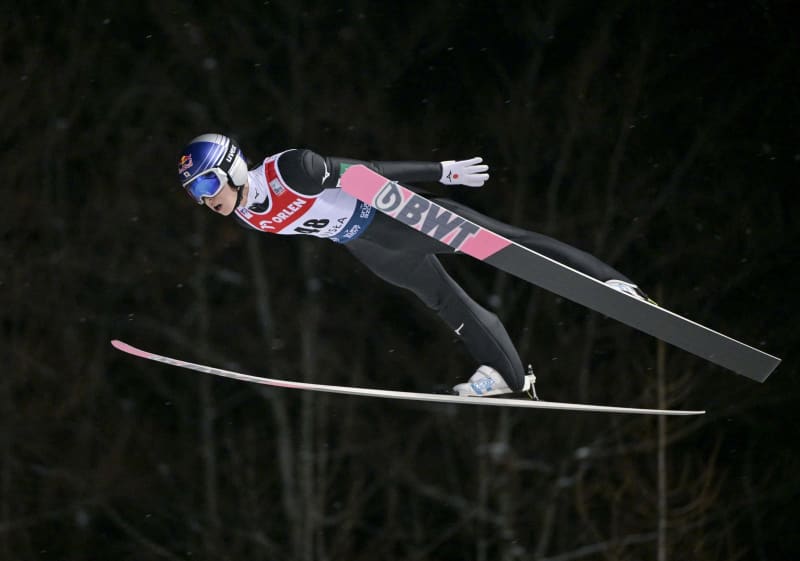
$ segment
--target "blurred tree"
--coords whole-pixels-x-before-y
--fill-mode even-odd
[[[0,557],[10,559],[84,558],[463,559],[791,558],[799,548],[791,529],[798,457],[785,451],[797,435],[793,271],[798,237],[788,190],[797,168],[798,87],[794,30],[777,1],[731,5],[610,1],[587,7],[560,0],[534,4],[311,2],[190,4],[171,1],[139,4],[17,5],[0,33],[0,140],[6,211],[0,223],[0,361]],[[173,181],[174,156],[180,144],[206,129],[235,134],[254,165],[266,154],[296,145],[352,157],[435,160],[480,154],[492,164],[492,189],[450,194],[502,219],[564,239],[607,259],[649,288],[663,285],[663,305],[787,358],[787,363],[760,388],[677,351],[658,352],[653,340],[464,258],[446,262],[471,293],[497,310],[538,372],[545,399],[709,408],[706,418],[693,422],[404,404],[277,391],[198,377],[118,356],[107,343],[114,336],[193,360],[290,379],[428,391],[432,384],[460,381],[472,365],[448,333],[417,303],[355,265],[343,249],[317,240],[281,239],[250,233],[190,205]]]

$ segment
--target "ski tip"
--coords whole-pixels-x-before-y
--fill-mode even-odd
[[[132,346],[118,339],[113,339],[115,340],[111,340],[111,345],[118,350],[132,355],[137,356],[144,358],[149,358],[150,354],[142,350]]]
[[[342,175],[343,180],[346,175],[348,179],[357,175],[371,171],[365,165],[361,164],[356,164],[350,166],[346,169]]]
[[[386,179],[360,164],[348,167],[341,177],[341,185],[343,190],[349,194],[367,202],[369,202],[377,193],[368,186],[361,184],[363,181],[374,180],[373,175],[376,177],[381,186]]]

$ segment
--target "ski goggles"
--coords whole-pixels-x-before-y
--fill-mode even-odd
[[[215,196],[221,192],[223,188],[229,181],[229,177],[225,172],[218,168],[211,168],[187,182],[183,184],[184,189],[191,198],[200,205],[204,204],[204,198],[210,198]]]

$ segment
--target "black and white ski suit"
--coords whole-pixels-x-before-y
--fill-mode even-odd
[[[525,371],[519,356],[499,318],[473,300],[444,269],[437,256],[455,252],[451,247],[368,207],[367,221],[352,230],[357,233],[352,239],[332,238],[345,244],[346,249],[375,274],[390,284],[410,290],[443,320],[460,338],[475,361],[495,368],[504,378],[512,390],[518,391],[522,388]],[[407,185],[422,182],[439,182],[443,168],[439,162],[400,161],[396,162],[361,161],[352,159],[322,156],[310,150],[296,149],[272,156],[272,179],[262,168],[253,168],[249,173],[251,193],[235,216],[253,228],[258,222],[253,218],[253,212],[267,212],[278,190],[289,190],[299,196],[315,197],[337,188],[341,174],[350,165],[363,164],[388,178]],[[434,197],[435,202],[467,219],[500,235],[602,281],[616,279],[631,282],[623,274],[589,254],[552,238],[503,223],[450,199]],[[313,233],[307,228],[295,228],[296,232],[275,232],[280,233]],[[317,225],[325,221],[311,220],[311,225]],[[252,186],[261,184],[261,194]]]

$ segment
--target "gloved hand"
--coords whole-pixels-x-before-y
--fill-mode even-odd
[[[441,162],[442,168],[442,175],[440,182],[446,185],[464,185],[470,187],[480,187],[484,185],[485,181],[489,179],[488,170],[488,165],[482,164],[482,157],[475,157],[471,159],[459,161],[445,161]]]

